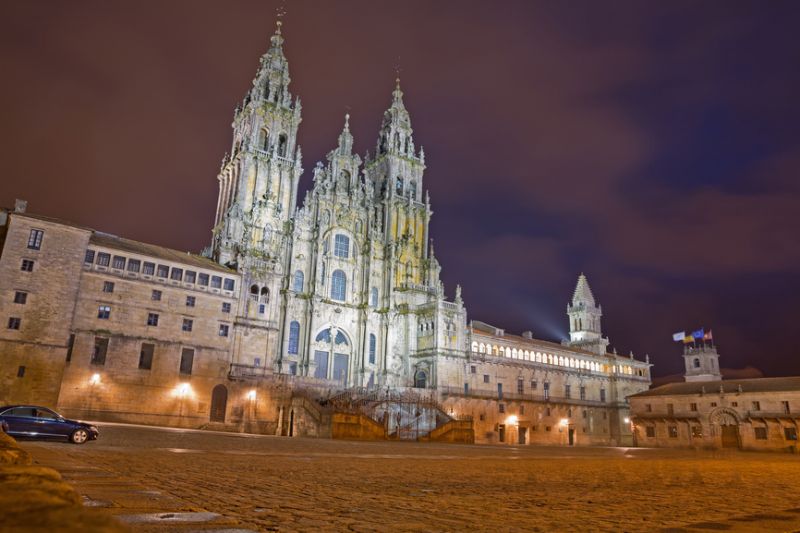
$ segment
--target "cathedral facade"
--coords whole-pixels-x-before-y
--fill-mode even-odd
[[[431,201],[424,187],[425,153],[416,144],[398,80],[378,130],[374,154],[355,155],[347,115],[335,146],[313,170],[313,185],[300,202],[298,184],[304,168],[297,136],[302,117],[300,99],[292,97],[280,23],[251,87],[234,113],[231,152],[224,157],[218,176],[219,194],[210,247],[198,255],[131,240],[28,212],[24,201],[0,213],[0,311],[8,325],[0,333],[0,403],[31,403],[55,407],[72,417],[188,427],[204,427],[286,435],[329,436],[366,433],[391,438],[444,436],[450,422],[479,442],[571,444],[622,444],[632,442],[627,397],[650,387],[650,362],[610,352],[601,328],[602,311],[582,274],[567,309],[571,337],[560,344],[534,339],[530,331],[517,336],[480,321],[469,321],[459,286],[451,300],[446,297],[430,238]],[[361,408],[351,434],[336,409],[343,397]]]

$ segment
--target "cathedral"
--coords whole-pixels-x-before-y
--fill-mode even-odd
[[[7,326],[0,333],[0,403],[30,403],[55,407],[68,416],[99,420],[301,436],[353,438],[385,438],[516,444],[608,445],[632,443],[628,397],[650,386],[650,361],[610,352],[601,328],[602,310],[582,273],[566,310],[571,337],[558,343],[535,339],[530,331],[516,335],[482,321],[469,320],[459,286],[452,300],[446,299],[429,233],[432,205],[424,187],[425,153],[417,145],[398,79],[378,130],[374,154],[356,155],[347,114],[335,146],[313,170],[313,186],[300,201],[298,188],[303,169],[297,134],[303,116],[299,98],[293,97],[280,22],[251,87],[234,113],[232,143],[218,173],[219,193],[210,246],[200,254],[164,248],[29,212],[24,201],[0,212],[0,311]]]

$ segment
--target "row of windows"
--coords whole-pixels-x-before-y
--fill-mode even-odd
[[[781,401],[781,411],[786,414],[790,414],[791,410],[789,401]],[[761,411],[761,401],[751,401],[751,411]],[[674,415],[674,403],[666,403],[666,410],[668,415]],[[689,402],[689,411],[695,412],[699,411],[698,404],[697,402]],[[652,412],[652,404],[645,404],[645,410],[648,412]],[[730,401],[730,407],[739,407],[738,401]],[[709,404],[711,408],[717,407],[717,402],[713,401]]]
[[[331,299],[341,301],[345,301],[346,287],[346,276],[342,270],[335,270],[332,276],[331,293]],[[294,274],[292,282],[292,290],[298,293],[302,293],[304,289],[304,274],[301,270],[297,270]],[[372,287],[370,293],[370,306],[374,308],[378,306],[378,288]],[[346,238],[346,236],[341,236]]]
[[[102,291],[106,293],[113,293],[115,288],[115,283],[110,281],[104,281]],[[187,295],[185,299],[185,305],[188,307],[196,307],[196,296],[191,295]],[[163,294],[161,290],[152,290],[151,296],[151,300],[156,301],[161,301]],[[228,302],[222,302],[222,313],[230,313],[231,309],[231,304]],[[24,301],[16,303],[25,303]],[[25,293],[16,293],[21,294],[25,295]]]
[[[110,319],[112,309],[111,306],[105,305],[99,305],[98,310],[97,318],[100,319],[106,320]],[[159,323],[160,314],[150,312],[148,314],[146,323],[148,326],[157,327]],[[186,332],[191,332],[193,329],[193,319],[183,318],[182,326],[182,330]],[[229,324],[219,324],[218,335],[222,337],[227,337],[229,334]],[[20,329],[17,327],[13,329]]]
[[[517,378],[517,394],[524,394],[525,390],[525,378]],[[542,383],[544,399],[549,399],[550,395],[550,383],[546,381]],[[579,396],[580,400],[587,400],[586,387],[582,384],[579,388]],[[572,389],[570,384],[564,384],[564,398],[571,398]],[[606,401],[606,390],[602,387],[599,392],[600,399],[601,403]],[[538,390],[538,380],[530,380],[530,389],[534,391]],[[497,382],[498,396],[502,399],[503,391],[503,383]],[[483,374],[483,382],[489,384],[491,379],[490,374]],[[477,374],[477,365],[470,365],[470,374]],[[468,391],[468,384],[465,384],[465,391]]]
[[[91,360],[91,364],[100,366],[105,365],[108,351],[109,339],[105,337],[95,337],[94,345]],[[138,368],[144,370],[151,370],[155,351],[155,345],[151,343],[142,343],[139,356]],[[180,374],[190,375],[193,369],[194,349],[190,348],[182,348],[179,369]]]
[[[757,440],[767,440],[768,436],[768,431],[767,427],[759,426],[753,428],[754,438]],[[798,441],[797,428],[784,426],[784,439],[792,441]],[[678,438],[679,434],[677,425],[668,425],[667,430],[668,438]],[[703,438],[702,427],[695,425],[690,428],[692,438]],[[656,430],[655,426],[648,425],[645,429],[647,438],[656,438]]]
[[[85,264],[95,264],[120,270],[126,270],[127,264],[127,272],[140,273],[166,279],[215,288],[221,288],[232,292],[235,288],[235,280],[205,273],[182,269],[145,261],[143,262],[137,259],[128,259],[123,256],[114,255],[104,252],[96,252],[90,249],[85,252]]]
[[[536,362],[571,368],[590,370],[590,371],[608,373],[610,366],[592,361],[549,354],[489,344],[479,343],[473,340],[471,348],[473,353],[487,354],[491,355]],[[634,370],[630,365],[615,365],[610,367],[613,374],[618,372],[622,374],[644,376],[644,370],[640,369]]]

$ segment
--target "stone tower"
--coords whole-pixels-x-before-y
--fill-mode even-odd
[[[718,381],[722,379],[719,367],[719,355],[715,346],[703,344],[697,347],[691,346],[684,346],[685,373],[684,378],[686,382],[699,381]]]
[[[567,345],[576,347],[602,355],[606,353],[607,347],[609,342],[607,338],[603,338],[601,328],[602,308],[596,304],[587,279],[584,274],[580,274],[573,296],[571,305],[566,306],[570,324],[570,339]]]

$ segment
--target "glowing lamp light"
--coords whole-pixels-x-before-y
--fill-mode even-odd
[[[566,418],[562,418],[559,423],[560,425],[565,427],[568,426],[569,422],[570,421]]]
[[[193,393],[190,383],[182,383],[177,385],[172,394],[180,398],[184,398],[192,395]]]
[[[94,373],[91,377],[89,381],[91,385],[96,385],[100,384],[101,380],[100,374],[98,373]]]
[[[630,419],[629,417],[625,417],[624,419],[624,423],[626,424],[630,423]]]
[[[257,394],[256,389],[251,389],[247,394],[246,396],[248,400],[253,401],[255,401],[257,396]]]
[[[518,423],[518,417],[515,415],[511,415],[506,418],[505,424],[510,425],[517,425]]]

